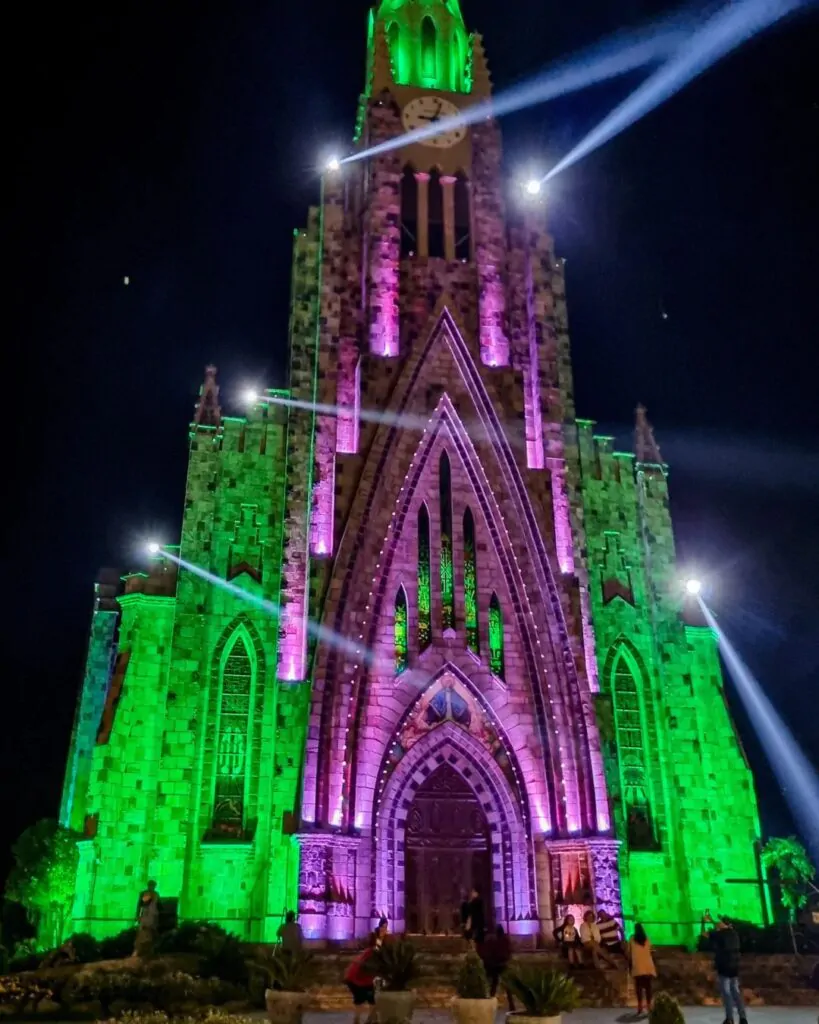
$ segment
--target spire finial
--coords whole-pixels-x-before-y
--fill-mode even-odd
[[[219,403],[219,387],[216,381],[217,368],[212,364],[205,367],[205,379],[200,389],[199,398],[196,404],[194,416],[194,421],[197,425],[218,427],[221,423],[221,409]]]
[[[650,423],[647,418],[647,411],[644,405],[638,404],[635,413],[636,418],[634,435],[636,460],[640,463],[654,465],[663,465],[663,460]]]

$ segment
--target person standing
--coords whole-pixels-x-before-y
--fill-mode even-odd
[[[631,973],[634,979],[637,999],[637,1014],[650,1013],[652,1005],[652,988],[653,980],[657,975],[656,967],[653,960],[652,946],[642,925],[638,923],[635,928],[634,934],[629,944],[628,950]]]
[[[614,968],[618,967],[616,963],[606,952],[602,951],[600,930],[596,922],[594,910],[587,910],[580,928],[580,939],[583,949],[590,953],[595,968],[601,968],[601,959]]]
[[[158,933],[159,927],[159,898],[156,881],[149,880],[146,888],[139,896],[136,913],[137,927],[137,932],[135,940],[134,956],[141,957],[147,957],[152,954]]]
[[[377,927],[370,935],[367,947],[354,958],[344,975],[344,980],[353,997],[354,1013],[354,1024],[360,1024],[365,1005],[370,1007],[367,1018],[368,1023],[373,1020],[375,998],[375,984],[376,976],[373,958],[377,951],[382,948],[388,932],[388,922],[386,917],[381,917]]]
[[[508,966],[512,957],[511,943],[502,925],[497,925],[494,932],[485,941],[480,953],[490,986],[490,997],[496,996],[501,976]],[[510,1012],[514,1012],[515,1007],[511,992],[507,989],[508,1004]]]
[[[561,925],[556,928],[553,933],[555,939],[561,947],[563,955],[568,959],[570,966],[581,964],[579,937],[575,923],[574,915],[568,914]]]
[[[708,910],[703,919],[703,925],[711,925],[710,941],[714,956],[714,966],[717,974],[719,987],[725,1010],[725,1024],[734,1024],[734,1008],[738,1015],[739,1024],[747,1024],[746,1010],[742,996],[739,979],[741,950],[739,937],[731,922],[727,917],[721,916],[715,924]]]
[[[600,934],[601,947],[604,951],[614,954],[619,953],[628,957],[627,945],[623,940],[619,922],[605,910],[599,910],[597,923]]]
[[[303,945],[303,933],[301,927],[297,921],[295,912],[291,911],[287,911],[284,923],[280,925],[277,934],[282,950],[293,953],[298,953],[302,951]]]
[[[465,928],[465,938],[475,943],[476,947],[483,942],[485,935],[485,918],[483,901],[478,890],[473,887],[467,907],[467,918]]]

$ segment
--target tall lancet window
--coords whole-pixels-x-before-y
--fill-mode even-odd
[[[455,612],[453,554],[451,475],[449,459],[446,452],[442,452],[439,463],[440,530],[440,576],[442,611],[442,631],[455,630]]]
[[[413,169],[408,164],[404,169],[401,181],[401,258],[413,257],[417,251],[418,213],[418,187]]]
[[[428,257],[445,257],[445,242],[443,196],[443,190],[440,173],[437,169],[433,169],[430,174],[428,186]]]
[[[428,511],[425,504],[421,504],[418,513],[418,620],[418,633],[419,647],[421,651],[429,647],[431,640],[431,578],[430,555],[430,524]]]
[[[421,74],[424,85],[433,86],[437,84],[437,44],[435,24],[430,17],[426,15],[421,22]]]
[[[474,520],[471,511],[468,507],[463,515],[464,575],[464,599],[466,638],[468,648],[477,655],[479,651],[479,641],[476,549]]]
[[[395,672],[397,676],[408,668],[408,611],[406,594],[403,587],[399,587],[395,600],[394,617]]]
[[[250,754],[250,716],[253,685],[254,663],[242,632],[238,632],[228,648],[221,667],[221,689],[215,750],[216,764],[213,812],[213,831],[233,835],[241,834],[244,826],[247,773]]]
[[[656,842],[648,790],[646,753],[644,743],[645,730],[638,686],[629,661],[621,648],[612,667],[611,686],[614,703],[616,737],[621,778],[623,806],[629,847],[634,850],[648,850],[656,848]]]
[[[471,227],[469,183],[464,173],[459,170],[454,185],[454,218],[455,240],[455,257],[459,260],[468,261],[471,256]]]
[[[504,648],[504,633],[502,611],[497,595],[493,593],[490,600],[489,611],[489,636],[490,668],[493,674],[501,679],[505,679]]]

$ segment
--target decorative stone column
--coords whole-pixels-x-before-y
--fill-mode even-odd
[[[455,222],[454,199],[454,186],[457,179],[453,176],[445,175],[440,178],[443,195],[444,241],[444,254],[447,261],[453,261],[455,257]]]
[[[429,250],[428,212],[429,208],[428,197],[428,187],[430,176],[428,172],[416,172],[414,176],[417,183],[417,256],[427,258]]]
[[[623,925],[623,916],[619,872],[618,857],[620,841],[612,838],[587,839],[591,865],[592,879],[596,909],[606,911]]]

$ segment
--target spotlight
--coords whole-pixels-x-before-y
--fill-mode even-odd
[[[688,594],[695,596],[701,592],[702,588],[702,584],[700,580],[692,578],[685,581],[685,588]]]
[[[243,400],[246,405],[255,405],[259,399],[259,394],[254,388],[247,388],[243,394]]]
[[[147,544],[147,550],[149,554],[155,555],[159,553],[161,549],[160,543],[156,542],[151,542]]]
[[[334,173],[340,170],[341,163],[338,157],[332,156],[327,162],[326,167],[327,171]]]
[[[542,184],[540,180],[533,178],[527,181],[524,186],[524,189],[527,195],[531,196],[535,196],[541,193]]]

